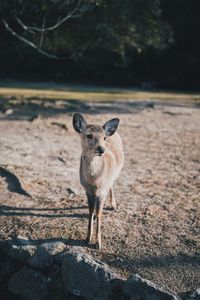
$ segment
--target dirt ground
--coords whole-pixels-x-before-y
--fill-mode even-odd
[[[49,240],[60,240],[69,245],[81,246],[89,253],[105,262],[126,277],[132,273],[136,273],[175,292],[180,293],[200,287],[200,179],[200,105],[193,103],[146,101],[132,101],[109,103],[82,103],[78,101],[43,101],[39,99],[19,100],[11,97],[11,103],[5,108],[2,100],[0,104],[0,171],[0,240],[12,238],[20,234],[40,243]],[[102,124],[110,118],[119,117],[121,121],[119,131],[123,139],[125,155],[125,164],[122,172],[115,185],[115,191],[118,207],[118,212],[109,211],[107,202],[103,214],[102,237],[103,249],[99,251],[85,245],[84,240],[86,236],[88,216],[88,210],[84,191],[79,182],[79,161],[81,150],[79,138],[72,128],[71,120],[73,111],[83,112],[90,123]]]

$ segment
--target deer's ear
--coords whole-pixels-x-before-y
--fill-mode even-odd
[[[85,130],[87,126],[87,123],[82,115],[78,113],[75,113],[73,116],[73,126],[75,130],[79,133],[83,133]]]
[[[104,129],[106,135],[109,136],[113,135],[116,131],[118,127],[119,123],[119,119],[117,118],[113,118],[115,119],[112,119],[107,122],[103,125],[103,129]]]

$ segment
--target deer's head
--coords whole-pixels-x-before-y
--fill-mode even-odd
[[[76,112],[73,116],[73,124],[74,128],[79,134],[80,135],[82,144],[83,152],[87,152],[88,154],[102,156],[106,149],[106,138],[113,135],[116,131],[118,127],[119,123],[119,119],[117,118],[112,119],[107,122],[102,126],[98,125],[88,124],[87,123],[85,119],[81,114],[77,113]]]

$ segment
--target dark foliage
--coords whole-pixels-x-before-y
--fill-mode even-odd
[[[154,88],[158,87],[165,88],[200,89],[200,41],[198,37],[198,33],[200,26],[200,4],[198,0],[176,0],[172,1],[162,0],[84,0],[80,1],[70,0],[45,0],[41,1],[19,0],[0,0],[0,8],[1,12],[0,21],[1,38],[0,43],[0,78],[11,77],[37,79],[48,79],[105,84],[132,85]],[[5,24],[9,24],[10,32]],[[35,46],[29,45],[27,41]],[[19,36],[14,36],[13,32]]]

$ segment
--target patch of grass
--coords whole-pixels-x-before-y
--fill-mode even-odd
[[[200,103],[200,94],[168,92],[143,91],[131,89],[104,88],[100,88],[92,86],[69,86],[60,84],[48,83],[20,83],[15,82],[9,83],[4,83],[0,82],[0,96],[8,97],[10,96],[25,97],[26,99],[32,97],[37,97],[39,98],[56,100],[61,99],[69,99],[74,100],[78,99],[82,101],[110,101],[133,100],[169,100],[191,101],[196,103]]]

